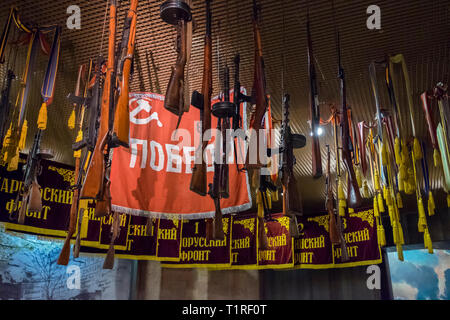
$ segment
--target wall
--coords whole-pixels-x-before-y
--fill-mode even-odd
[[[137,299],[142,299],[156,300],[158,299],[167,300],[238,300],[249,299],[254,300],[259,299],[260,294],[259,289],[259,274],[257,270],[238,270],[216,271],[209,271],[205,269],[161,268],[159,262],[153,261],[139,261],[138,274],[138,288]]]
[[[381,290],[368,290],[366,283],[369,276],[366,272],[367,266],[339,269],[311,270],[245,270],[211,271],[203,269],[175,269],[161,268],[159,262],[149,261],[139,261],[138,290],[137,299],[175,299],[179,300],[192,299],[211,300],[215,299],[232,300],[249,299],[290,300],[339,300],[343,299],[360,300],[369,300],[390,299],[392,295],[389,276],[389,266],[384,255],[383,263],[379,265],[382,275]],[[435,212],[435,216],[427,217],[432,239],[436,246],[438,242],[450,240],[450,221],[447,208]],[[423,235],[417,232],[417,212],[406,212],[401,215],[405,241],[405,245],[418,245],[423,244]],[[385,228],[388,247],[382,253],[391,250],[392,240],[392,231],[389,225],[389,217],[383,217],[383,224]]]

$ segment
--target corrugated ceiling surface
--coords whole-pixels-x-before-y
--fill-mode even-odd
[[[335,0],[336,18],[341,35],[342,61],[346,73],[347,85],[347,101],[353,112],[354,121],[370,120],[374,117],[375,105],[370,86],[368,67],[371,60],[382,60],[386,54],[403,53],[408,65],[414,97],[415,109],[414,114],[419,138],[429,142],[425,119],[420,104],[419,95],[440,81],[449,83],[450,41],[450,2],[445,0],[423,1],[353,1]],[[268,92],[271,96],[274,117],[281,120],[281,71],[283,53],[286,60],[284,79],[285,89],[291,96],[291,122],[293,131],[307,135],[307,146],[295,152],[297,163],[295,169],[305,203],[322,203],[324,195],[324,179],[313,180],[311,176],[311,148],[309,132],[309,92],[306,38],[306,1],[278,0],[260,0],[262,11],[261,33],[266,70]],[[65,97],[74,90],[78,67],[82,63],[86,63],[100,52],[106,4],[106,0],[76,1],[68,0],[48,1],[25,0],[21,1],[3,0],[0,4],[0,22],[3,27],[11,4],[17,5],[23,21],[32,21],[38,24],[51,24],[58,23],[63,26],[61,59],[54,103],[49,109],[49,127],[44,140],[44,146],[53,148],[56,160],[67,163],[73,163],[71,144],[76,134],[67,128],[67,120],[72,109]],[[132,83],[132,90],[155,90],[157,77],[163,94],[170,76],[170,69],[176,59],[175,44],[175,28],[164,23],[159,16],[159,6],[164,1],[140,1],[138,7],[137,50],[138,58]],[[239,52],[241,56],[241,82],[246,88],[251,89],[253,74],[253,37],[251,21],[252,1],[220,0],[212,2],[213,26],[213,70],[214,94],[219,93],[217,66],[228,62],[231,68],[234,54]],[[339,103],[339,83],[337,79],[337,61],[334,28],[330,0],[310,1],[311,29],[319,83],[319,94],[322,118],[329,118],[329,103]],[[197,26],[193,38],[190,72],[190,91],[201,88],[204,27],[204,1],[195,0],[191,3]],[[34,125],[41,102],[39,92],[46,63],[45,57],[41,56],[35,77],[35,86],[31,95],[29,117],[30,131],[35,131]],[[367,6],[375,4],[381,8],[381,30],[368,30],[366,26]],[[81,8],[81,30],[70,30],[66,28],[67,8],[74,3]],[[331,126],[321,138],[323,169],[327,168],[325,143],[334,146]],[[442,174],[440,169],[431,169],[430,174],[432,188],[439,188],[442,184]],[[129,5],[129,1],[120,1],[118,30],[121,35],[123,20]],[[390,107],[380,69],[379,82],[383,106]],[[400,106],[409,135],[410,129],[408,105],[403,102]],[[147,62],[151,50],[157,69],[157,74]],[[107,25],[103,39],[102,53],[106,56],[107,38]],[[16,71],[20,71],[24,47],[17,59]],[[28,134],[27,146],[31,145],[33,135]],[[429,148],[429,164],[433,163]],[[6,72],[3,65],[0,73]]]

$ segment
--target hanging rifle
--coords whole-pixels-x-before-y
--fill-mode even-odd
[[[104,269],[113,269],[114,265],[114,256],[115,252],[114,247],[114,243],[119,236],[120,228],[120,219],[119,213],[115,212],[114,212],[113,216],[113,220],[111,228],[111,238],[109,247],[104,261],[103,268]]]
[[[48,150],[40,148],[41,139],[43,131],[39,129],[36,133],[32,147],[28,156],[26,164],[23,168],[24,172],[23,179],[23,185],[17,196],[14,206],[14,212],[20,206],[17,219],[19,224],[23,224],[25,219],[25,212],[41,212],[42,208],[42,202],[40,190],[40,186],[37,181],[37,176],[41,174],[42,169],[40,163],[41,159],[51,159],[54,155]],[[19,203],[19,199],[21,199],[21,206]],[[12,215],[10,219],[15,219]]]
[[[249,148],[246,161],[245,162],[245,168],[260,168],[263,166],[263,162],[261,158],[267,156],[266,150],[261,151],[259,150],[264,148],[263,141],[261,141],[259,132],[263,127],[263,119],[268,107],[268,101],[266,89],[266,83],[264,67],[264,61],[262,53],[262,47],[259,23],[259,17],[258,13],[260,9],[255,0],[253,0],[253,20],[254,41],[255,45],[254,56],[255,60],[254,67],[254,79],[252,91],[252,102],[254,105],[254,111],[251,116],[250,121],[250,129],[253,129],[249,141]]]
[[[415,160],[420,160],[422,157],[422,153],[419,141],[416,134],[414,117],[415,109],[413,103],[413,94],[411,89],[411,85],[408,71],[404,57],[402,54],[397,54],[397,55],[389,57],[389,66],[392,71],[394,68],[394,64],[400,64],[403,72],[406,91],[410,116],[411,126],[414,142],[413,140],[413,145],[415,157]],[[390,75],[392,76],[395,74],[393,73]]]
[[[92,153],[95,148],[95,143],[97,139],[97,132],[100,124],[101,108],[101,99],[103,90],[104,76],[103,69],[105,61],[102,56],[97,56],[94,69],[94,76],[88,86],[92,88],[90,97],[79,97],[70,93],[67,98],[71,102],[79,106],[83,106],[89,110],[88,117],[88,125],[82,127],[83,130],[82,137],[79,141],[78,140],[71,146],[74,152],[86,147],[88,152]],[[88,163],[89,159],[86,159]],[[80,183],[79,187],[81,187]]]
[[[223,85],[224,100],[214,104],[212,108],[212,114],[218,118],[216,141],[214,156],[214,174],[213,183],[209,185],[209,194],[214,201],[215,205],[214,232],[214,239],[224,239],[223,225],[222,220],[222,215],[220,207],[220,198],[229,198],[229,174],[227,160],[226,133],[227,129],[230,129],[230,122],[229,118],[233,116],[235,105],[230,101],[229,90],[230,92],[229,81],[229,69],[226,65],[224,73],[224,87]],[[222,151],[221,149],[220,142],[222,142]]]
[[[178,128],[183,113],[189,111],[189,104],[185,105],[185,83],[184,79],[185,73],[185,67],[188,59],[187,28],[187,23],[192,20],[191,10],[188,4],[183,1],[177,0],[167,0],[160,6],[160,16],[165,22],[176,26],[177,30],[177,59],[174,67],[172,67],[172,71],[165,95],[164,106],[167,110],[178,116],[178,122],[176,128]]]
[[[252,97],[244,94],[241,92],[240,73],[239,71],[240,67],[240,57],[239,53],[235,55],[234,60],[235,71],[234,76],[233,102],[235,105],[235,110],[232,119],[232,127],[234,134],[233,138],[234,140],[234,150],[236,166],[238,172],[243,171],[239,167],[237,155],[239,150],[236,146],[236,139],[239,143],[238,137],[245,140],[246,134],[242,130],[242,118],[240,112],[241,104],[247,102],[252,103]]]
[[[211,129],[211,106],[212,84],[212,52],[211,19],[210,0],[206,0],[206,30],[204,44],[204,62],[203,69],[202,92],[194,91],[192,95],[191,104],[200,110],[200,120],[202,124],[201,140],[196,155],[196,159],[192,174],[190,186],[190,190],[202,196],[207,195],[207,165],[204,159],[204,151],[208,144],[209,139],[205,139],[205,132]]]
[[[440,156],[439,153],[438,149],[439,149],[436,132],[436,127],[432,116],[431,109],[428,103],[428,97],[429,93],[427,92],[423,92],[420,97],[421,97],[422,105],[426,118],[427,124],[432,146],[434,150],[433,156],[435,168],[438,165]]]
[[[110,212],[110,199],[107,191],[108,185],[106,181],[108,178],[107,166],[109,158],[109,149],[108,144],[111,132],[111,120],[114,101],[115,67],[115,51],[116,29],[117,18],[116,14],[117,10],[116,0],[111,0],[109,8],[110,15],[109,26],[108,59],[105,80],[102,92],[102,98],[100,110],[100,115],[99,126],[97,132],[94,150],[92,152],[89,165],[80,194],[80,199],[93,199],[97,200],[96,207],[96,217],[107,216]]]
[[[25,217],[25,209],[29,212],[41,212],[42,208],[42,203],[40,187],[37,181],[37,176],[41,174],[42,169],[40,163],[40,159],[50,159],[54,156],[51,151],[40,147],[41,143],[42,132],[46,129],[47,123],[47,104],[50,104],[53,98],[56,77],[57,71],[60,46],[60,39],[61,27],[56,25],[54,37],[50,53],[50,56],[46,70],[43,83],[41,90],[41,94],[43,98],[43,102],[40,109],[37,122],[37,129],[31,150],[27,158],[26,166],[23,168],[24,172],[23,186],[22,190],[18,193],[18,197],[22,196],[22,206],[18,216],[18,223],[23,225]],[[24,145],[24,140],[22,145],[17,147],[16,156],[17,162],[19,155],[19,149],[23,149]],[[15,207],[18,207],[18,201],[16,201]],[[27,138],[25,133],[23,139]],[[40,33],[39,29],[36,33]]]
[[[70,242],[72,237],[75,232],[78,215],[79,207],[79,187],[75,186],[73,193],[73,197],[70,211],[69,220],[69,225],[66,238],[62,249],[57,261],[57,265],[67,265],[69,261],[70,255]],[[81,153],[76,151],[74,154],[75,160],[75,179],[80,180],[84,170],[80,167],[81,163],[80,159]],[[80,88],[83,75],[85,71],[85,65],[80,65],[78,74],[78,78],[75,91],[75,95],[77,98],[80,94]],[[88,84],[89,86],[89,81],[86,81],[85,88],[83,95],[84,100],[86,98],[87,90]],[[84,109],[81,111],[82,117],[80,120],[80,131],[82,135],[81,129],[83,121],[84,113]],[[92,66],[92,61],[91,61],[88,75],[87,80],[89,80]],[[80,105],[80,109],[85,107],[82,105]]]
[[[340,162],[339,147],[337,127],[338,119],[337,111],[335,107],[332,107],[332,114],[334,130],[335,148],[335,153],[336,175],[336,191],[337,195],[336,204],[337,202],[336,208],[340,207],[339,203],[341,200],[339,195],[340,191],[339,181],[341,177]],[[343,232],[343,227],[341,219],[341,213],[339,212],[336,216],[337,227],[340,240],[341,250],[342,256],[341,260],[344,262],[349,260],[345,238]]]
[[[329,230],[330,240],[332,244],[339,245],[341,244],[341,241],[338,229],[337,229],[335,213],[333,192],[331,182],[330,159],[330,150],[329,145],[326,145],[327,149],[327,166],[326,189],[326,207],[329,217]]]
[[[317,131],[320,125],[320,116],[318,94],[318,90],[316,80],[316,74],[315,70],[314,59],[310,30],[309,11],[309,7],[308,7],[306,27],[307,31],[308,53],[309,80],[310,86],[310,103],[311,119],[312,141],[312,168],[313,178],[316,179],[322,176],[322,168],[320,148],[319,136]]]
[[[440,115],[440,122],[437,127],[437,138],[440,151],[445,180],[445,188],[449,193],[450,189],[450,153],[449,136],[450,124],[449,107],[447,86],[440,82],[433,89],[435,98],[437,99]]]
[[[8,69],[6,79],[6,85],[5,85],[3,90],[2,91],[0,105],[0,143],[3,141],[6,133],[6,128],[9,114],[10,114],[11,105],[10,100],[10,95],[12,80],[14,80],[16,77],[13,71]]]
[[[344,70],[341,63],[340,37],[338,29],[335,23],[336,29],[336,38],[338,62],[338,77],[340,80],[341,108],[340,114],[341,116],[341,141],[342,155],[346,169],[349,175],[348,192],[348,206],[351,208],[356,208],[361,207],[362,201],[351,157],[351,142],[349,134],[349,126],[347,114],[346,87]]]
[[[11,118],[7,132],[4,138],[2,152],[2,162],[8,164],[7,171],[13,171],[18,169],[19,152],[25,148],[25,144],[28,126],[25,118],[26,112],[26,108],[29,92],[32,82],[32,77],[34,70],[37,52],[39,47],[39,31],[38,30],[32,32],[28,48],[27,58],[21,81],[17,100]]]
[[[297,215],[303,215],[302,201],[294,174],[293,167],[296,161],[293,151],[294,148],[299,148],[304,147],[306,143],[306,139],[303,135],[297,134],[292,134],[289,122],[289,109],[290,95],[286,93],[283,98],[283,118],[281,128],[280,155],[280,179],[283,189],[283,215],[290,217],[290,232],[293,237],[299,237],[299,233],[297,223]]]
[[[117,77],[119,95],[117,99],[117,104],[115,105],[114,122],[111,140],[108,144],[110,148],[121,146],[128,148],[129,144],[129,84],[135,45],[137,14],[136,12],[138,4],[138,0],[131,0],[130,8],[124,24],[121,43],[119,47],[119,58],[116,62],[117,66],[116,78]]]

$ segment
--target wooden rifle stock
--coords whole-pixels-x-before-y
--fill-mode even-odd
[[[132,0],[124,26],[123,38],[122,42],[123,46],[123,51],[119,63],[120,66],[123,62],[123,68],[118,67],[120,74],[117,74],[121,77],[120,86],[120,92],[114,116],[114,123],[112,139],[113,144],[117,145],[121,145],[128,149],[129,145],[129,85],[130,75],[135,46],[135,39],[137,18],[137,14],[136,12],[138,4],[138,0]]]
[[[102,217],[109,216],[111,213],[111,202],[110,187],[110,183],[111,183],[108,179],[105,183],[104,193],[102,198],[101,199],[96,201],[96,204],[94,217]]]
[[[79,256],[80,249],[81,245],[81,231],[82,221],[84,213],[85,208],[81,208],[79,211],[77,226],[77,231],[75,243],[73,247],[73,258],[78,258]]]
[[[118,236],[119,232],[120,223],[119,218],[119,213],[115,212],[114,213],[113,218],[113,222],[111,227],[112,229],[111,239],[109,247],[104,261],[103,268],[104,269],[113,269],[114,265],[114,258],[115,252],[114,247],[114,243]]]
[[[105,165],[104,152],[108,137],[108,133],[105,133],[102,138],[102,140],[97,139],[97,142],[94,150],[91,156],[90,162],[82,188],[80,198],[83,199],[102,199],[101,197],[103,193],[104,183]]]
[[[184,81],[185,67],[187,60],[187,43],[186,39],[187,35],[187,22],[181,18],[178,23],[177,30],[178,50],[178,55],[176,63],[172,70],[167,88],[164,102],[164,106],[166,109],[174,114],[180,116],[177,125],[177,129],[181,119],[181,118],[185,110],[184,101]]]
[[[37,181],[36,177],[35,177],[32,182],[30,186],[29,195],[29,200],[27,208],[28,212],[41,212],[42,210],[42,201],[40,189],[41,189],[40,186]]]
[[[220,206],[220,198],[216,198],[215,200],[214,198],[215,208],[214,227],[214,231],[213,238],[216,240],[223,240],[225,237],[223,229],[223,225],[222,214]]]
[[[67,265],[69,261],[70,257],[70,241],[75,231],[77,219],[79,199],[79,193],[77,187],[74,191],[72,204],[70,210],[69,221],[69,225],[66,237],[64,243],[63,247],[58,258],[57,263],[59,265]],[[80,158],[76,158],[75,167],[75,172],[74,176],[77,177],[80,173]]]
[[[202,134],[200,143],[201,147],[201,163],[196,163],[193,169],[190,186],[190,190],[202,196],[207,195],[207,165],[203,158],[204,151],[208,144],[208,141],[204,141],[206,131],[211,129],[211,106],[212,84],[212,49],[211,22],[210,0],[206,0],[206,29],[204,49],[204,63],[202,85],[202,93],[200,98],[202,98],[201,106],[193,105],[200,108],[202,117]]]

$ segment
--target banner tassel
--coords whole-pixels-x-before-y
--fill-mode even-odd
[[[416,138],[414,138],[414,141],[413,146],[415,159],[416,161],[421,160],[423,156],[420,144],[418,139]]]
[[[76,117],[75,112],[75,108],[73,108],[73,109],[70,116],[68,121],[68,125],[69,129],[73,130],[75,127],[75,123]]]
[[[425,229],[427,224],[426,222],[425,209],[424,211],[423,201],[421,197],[418,200],[418,211],[419,215],[418,226],[418,231],[420,232],[424,232]]]
[[[378,208],[380,213],[384,213],[385,211],[384,205],[382,197],[382,194],[380,193],[378,193]]]
[[[397,250],[398,258],[400,261],[404,261],[403,250],[402,246],[401,244],[397,244],[396,246]]]
[[[378,240],[380,247],[382,247],[386,246],[386,243],[385,232],[384,228],[382,224],[379,224],[377,227],[377,232]]]
[[[378,203],[376,195],[373,199],[373,205],[374,215],[375,217],[379,217],[380,216],[379,214]]]
[[[44,102],[43,102],[40,109],[37,122],[38,128],[41,130],[45,130],[47,127],[47,104]]]
[[[401,154],[400,141],[398,137],[395,138],[394,146],[395,160],[397,165],[400,166],[401,164]]]
[[[429,216],[433,216],[435,213],[435,204],[433,195],[431,190],[429,191],[428,202],[428,214]]]
[[[76,137],[76,142],[78,142],[82,141],[83,137],[83,131],[80,129],[78,132],[77,139]],[[74,151],[74,158],[80,158],[81,156],[81,151],[83,150],[79,149],[81,150]]]
[[[425,246],[428,250],[428,253],[433,254],[433,250],[431,237],[427,227],[424,233],[424,240]]]
[[[441,159],[438,149],[434,149],[433,157],[434,161],[434,166],[436,167],[440,166],[441,162]]]
[[[28,127],[27,122],[27,120],[24,120],[24,122],[22,128],[20,137],[19,142],[18,148],[21,150],[25,149],[26,140]]]
[[[357,183],[359,188],[362,188],[362,183],[361,170],[359,166],[354,166],[354,169],[356,177]]]
[[[397,206],[399,209],[403,208],[403,204],[402,199],[400,192],[397,192],[396,195]]]
[[[19,149],[16,149],[16,153],[14,157],[12,158],[8,164],[7,171],[16,171],[18,169],[19,157]]]
[[[364,180],[363,185],[363,189],[362,189],[364,194],[364,198],[369,198],[369,191],[368,184],[367,180]]]

